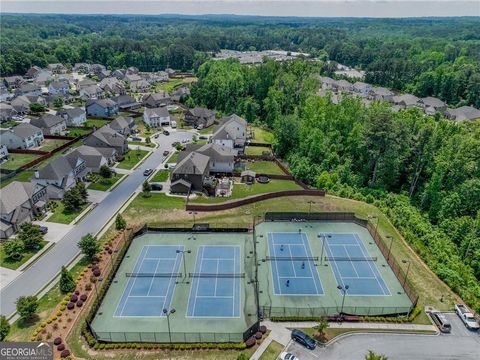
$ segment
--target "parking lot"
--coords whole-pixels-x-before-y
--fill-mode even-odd
[[[291,341],[287,347],[287,351],[292,353],[302,360],[314,360],[318,359],[327,360],[363,360],[369,349],[376,353],[386,355],[389,360],[402,360],[461,359],[478,359],[480,348],[480,332],[474,332],[467,330],[455,313],[445,313],[452,325],[452,332],[448,334],[433,335],[411,334],[355,334],[341,338],[327,347],[318,347],[312,351],[306,349],[297,343]]]

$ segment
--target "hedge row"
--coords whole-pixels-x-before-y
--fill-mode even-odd
[[[221,350],[243,350],[246,348],[246,344],[243,342],[241,343],[195,343],[175,344],[177,343],[169,344],[145,343],[97,343],[92,347],[96,350],[128,349],[158,350],[210,350],[214,349]]]

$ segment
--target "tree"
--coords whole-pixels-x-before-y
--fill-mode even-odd
[[[88,192],[83,181],[79,181],[75,186],[80,196],[81,201],[82,203],[86,203],[88,198]]]
[[[142,186],[143,196],[146,197],[150,197],[151,187],[150,182],[149,184],[147,180],[145,180]]]
[[[33,102],[35,103],[31,103],[29,107],[30,107],[30,111],[33,113],[39,113],[44,112],[46,111],[46,107],[43,105],[39,103]]]
[[[75,211],[81,207],[82,201],[80,194],[77,188],[75,187],[74,187],[69,190],[65,192],[63,197],[62,202],[66,211],[71,211],[71,212]]]
[[[120,215],[122,214],[118,214],[115,221],[115,225],[117,230],[124,230],[126,227],[126,222],[122,216]]]
[[[151,138],[150,137],[146,137],[145,139],[145,143],[148,144],[152,143],[151,142]]]
[[[8,334],[10,330],[10,325],[8,321],[5,316],[1,315],[0,318],[0,341],[4,341]]]
[[[12,259],[16,260],[20,259],[25,248],[23,242],[17,239],[7,241],[3,246],[4,246],[4,252],[6,257]]]
[[[63,99],[59,97],[57,97],[54,101],[54,107],[59,108],[61,108],[63,105]]]
[[[59,285],[61,292],[66,293],[72,292],[75,289],[76,285],[72,275],[65,266],[62,266],[61,273],[60,282],[59,280]]]
[[[104,178],[108,178],[107,179],[112,177],[112,170],[106,165],[102,165],[99,170],[99,174]]]
[[[388,360],[388,357],[387,357],[383,355],[376,354],[372,351],[370,349],[368,353],[365,357],[365,360]]]
[[[38,307],[38,300],[36,296],[22,296],[17,299],[16,304],[16,309],[22,319],[26,320],[32,318],[36,311]]]
[[[324,331],[329,327],[328,321],[323,318],[322,318],[317,325],[314,326],[314,328],[318,333],[321,337],[322,336],[324,335]]]
[[[25,247],[31,249],[38,247],[45,237],[41,231],[39,226],[29,223],[25,223],[20,226],[20,230],[18,233],[17,238],[22,241]]]
[[[88,235],[83,236],[79,242],[78,241],[78,246],[81,250],[82,252],[90,261],[94,259],[95,255],[100,251],[100,245],[95,237],[90,234],[86,234]]]

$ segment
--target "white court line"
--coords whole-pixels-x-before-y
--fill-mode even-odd
[[[152,276],[152,279],[151,279],[149,288],[146,296],[148,297],[150,293],[155,277]],[[158,273],[157,272],[158,267],[160,263],[160,262],[158,259],[155,267],[154,274]]]
[[[215,277],[214,295],[215,296],[216,296],[217,290],[218,281],[218,277]],[[216,272],[214,273],[219,274],[219,261],[217,258],[216,263]]]
[[[162,307],[162,309],[166,309],[166,303],[172,282],[175,282],[173,277],[170,277],[170,279],[168,285],[167,290],[165,294],[165,298]],[[177,256],[177,258],[174,264],[174,269],[171,270],[175,270],[176,267],[177,269],[177,263],[179,258],[181,258],[180,253],[178,253]],[[184,250],[184,246],[179,246],[178,245],[177,250],[180,249],[183,251]],[[171,299],[170,300],[171,302]]]
[[[159,296],[153,295],[146,296],[142,295],[132,295],[128,297],[131,298],[162,298],[166,296],[163,295],[157,295]]]
[[[337,281],[340,280],[342,286],[344,289],[345,285],[344,282],[338,267],[337,264],[337,262],[333,260],[331,262],[329,259],[330,264],[334,264],[331,267],[333,274]],[[328,238],[325,233],[324,236],[324,246],[326,246],[326,250],[330,257],[333,257],[333,255],[331,251],[330,246],[328,242]],[[333,267],[334,265],[337,270],[337,273],[334,270],[333,272]],[[336,274],[337,274],[340,279],[337,278]]]
[[[234,261],[234,258],[229,258],[213,257],[204,257],[203,260],[223,260]]]
[[[320,294],[319,290],[316,283],[313,270],[317,271],[315,270],[317,269],[312,269],[312,266],[311,261],[307,261],[312,279],[316,290],[317,295],[318,294]],[[303,236],[303,232],[301,237],[303,241],[303,245],[305,256],[308,257],[309,255],[309,254],[307,250],[307,243],[308,239],[305,234],[305,236]],[[312,255],[311,253],[310,255]]]
[[[295,279],[313,279],[313,277],[311,276],[299,276],[295,277]],[[284,278],[286,279],[291,278],[293,277],[283,276],[280,276],[278,277],[283,279]]]
[[[192,315],[196,314],[195,313],[196,303],[198,292],[199,287],[200,279],[195,280],[197,281],[195,292],[194,302],[193,304]],[[203,261],[203,255],[205,247],[205,246],[202,245],[200,248],[201,251],[199,253],[200,259],[199,263],[200,269],[195,269],[199,272],[201,272],[201,269]],[[196,265],[197,267],[197,264]]]
[[[362,278],[356,277],[343,277],[343,279],[356,279],[356,280],[360,279],[364,279],[368,280],[377,279],[377,277],[360,277]]]
[[[344,245],[343,247],[347,256],[352,267],[355,272],[355,273],[357,276],[357,278],[361,278],[360,277],[355,266],[349,253],[345,247]],[[358,245],[357,246],[358,248]]]
[[[145,257],[144,260],[176,260],[176,257],[170,258],[165,258],[159,257],[161,258],[153,257]]]
[[[277,278],[278,289],[281,295],[283,293],[281,289],[280,278],[279,280],[280,273],[278,267],[278,263],[279,262],[275,261],[275,265]],[[268,234],[271,235],[272,244],[271,242],[273,253],[272,257],[273,256],[278,256],[276,255],[275,244],[275,240],[272,233],[270,233]]]
[[[122,309],[120,313],[120,316],[123,316],[123,314],[126,304],[127,303],[133,288],[137,280],[137,278],[134,278],[132,284],[132,285],[129,290],[128,294],[123,305]],[[144,257],[146,256],[148,249],[148,245],[147,245],[142,248],[142,253],[145,248],[145,251],[142,258],[142,256],[139,256],[138,260],[137,258],[136,266],[135,264],[134,269],[136,269],[138,264],[140,268],[143,263]],[[127,282],[127,286],[128,288],[128,284]],[[122,297],[123,299],[123,295],[122,293]],[[125,287],[124,292],[126,289]]]
[[[211,299],[220,298],[227,298],[225,299],[236,298],[233,296],[223,296],[217,295],[213,296],[209,295],[197,295],[197,298],[213,298]]]

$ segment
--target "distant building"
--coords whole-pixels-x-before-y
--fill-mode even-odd
[[[17,114],[17,111],[9,104],[4,102],[0,102],[0,122],[2,122],[12,120],[12,117]]]
[[[54,74],[65,74],[67,71],[68,70],[63,64],[59,63],[55,63],[51,64],[48,64],[47,69],[53,73]]]
[[[447,104],[441,100],[437,98],[431,97],[427,97],[419,99],[418,103],[419,105],[424,111],[427,115],[432,115],[436,113],[436,112],[440,112],[443,113],[447,108]]]
[[[113,98],[111,99],[116,102],[119,108],[119,109],[126,110],[131,110],[139,108],[142,105],[131,96],[129,95],[120,95]]]

